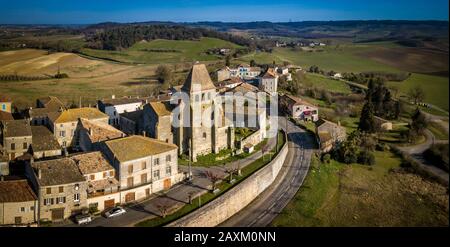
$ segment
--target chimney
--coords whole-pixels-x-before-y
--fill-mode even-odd
[[[111,98],[114,99],[115,99],[115,95],[112,95]]]

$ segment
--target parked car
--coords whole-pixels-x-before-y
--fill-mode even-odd
[[[105,213],[105,216],[108,218],[118,216],[123,214],[126,213],[126,210],[119,206],[115,207]]]
[[[80,225],[83,224],[87,224],[91,222],[92,221],[92,217],[88,214],[82,214],[75,216],[76,223]]]

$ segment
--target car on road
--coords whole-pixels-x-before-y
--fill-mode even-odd
[[[80,225],[83,224],[87,224],[91,222],[92,221],[92,217],[88,214],[79,214],[81,215],[76,215],[75,218],[76,223]]]
[[[123,214],[126,213],[126,210],[119,206],[115,207],[106,212],[105,215],[108,218],[118,216]]]

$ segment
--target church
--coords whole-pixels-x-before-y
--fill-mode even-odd
[[[204,64],[196,63],[191,69],[182,87],[172,95],[172,99],[168,101],[151,102],[144,106],[144,129],[149,136],[167,142],[176,144],[179,148],[179,155],[183,154],[190,155],[193,161],[196,161],[197,156],[212,153],[217,153],[224,149],[235,149],[235,119],[236,121],[235,107],[230,111],[226,108],[224,100],[226,94],[220,94],[212,81]],[[265,119],[261,122],[265,123],[266,113],[264,110],[259,119]]]

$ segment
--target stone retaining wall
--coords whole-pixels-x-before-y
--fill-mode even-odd
[[[273,183],[282,167],[288,153],[288,142],[286,141],[284,145],[275,158],[268,164],[225,193],[206,205],[183,217],[167,225],[167,226],[180,227],[211,227],[216,226],[223,222],[244,208]]]

